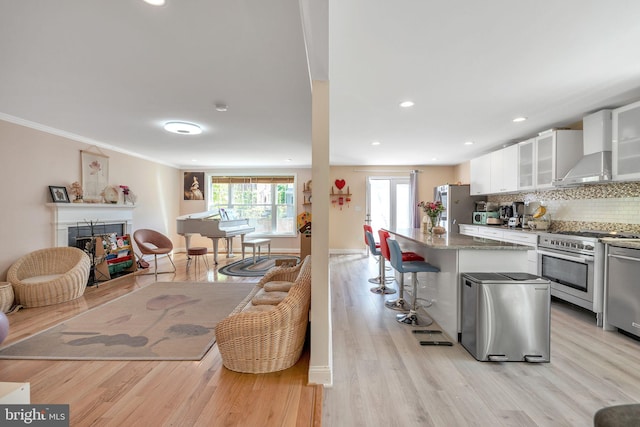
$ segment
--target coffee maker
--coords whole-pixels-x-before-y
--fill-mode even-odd
[[[499,210],[500,214],[500,219],[502,220],[503,224],[508,224],[509,220],[513,215],[513,206],[511,205],[502,205]]]
[[[513,202],[511,208],[511,216],[509,222],[509,227],[522,227],[524,217],[525,213],[525,206],[524,202]]]

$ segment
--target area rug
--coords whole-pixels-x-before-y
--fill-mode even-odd
[[[243,260],[237,261],[219,268],[218,272],[230,276],[253,277],[258,277],[262,276],[271,268],[275,266],[276,259],[295,259],[296,263],[299,262],[299,258],[295,256],[279,255],[271,255],[271,257],[264,256],[256,257],[256,261],[254,265],[253,257],[247,257]]]
[[[240,283],[222,282],[210,283],[158,282],[135,291],[76,316],[44,331],[0,349],[0,358],[7,359],[115,360],[200,360],[215,342],[215,326],[248,296],[256,283]]]

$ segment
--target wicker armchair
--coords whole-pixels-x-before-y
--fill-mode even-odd
[[[38,307],[60,303],[72,300],[82,296],[85,290],[90,270],[90,260],[87,254],[78,248],[70,247],[56,247],[34,251],[20,258],[11,266],[7,274],[7,280],[12,284],[15,295],[16,303],[26,307]]]
[[[284,281],[295,282],[299,275],[302,268],[305,263],[305,259],[303,261],[292,267],[275,267],[270,269],[261,279],[258,283],[258,287],[262,288],[266,283],[274,281]]]
[[[266,282],[272,280],[295,281],[284,300],[272,310],[261,312],[243,311],[244,306],[239,306],[230,316],[218,323],[215,330],[217,343],[225,367],[233,371],[247,373],[265,373],[283,370],[293,366],[300,358],[305,341],[309,316],[311,293],[311,258],[307,256],[302,263],[295,267],[274,269],[267,273],[255,289],[259,290]]]

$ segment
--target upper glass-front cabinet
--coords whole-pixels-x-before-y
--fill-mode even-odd
[[[613,110],[613,129],[612,152],[612,162],[613,176],[614,180],[635,180],[640,178],[640,101],[632,104]]]
[[[525,190],[535,188],[534,183],[534,178],[535,170],[534,172],[535,137],[518,144],[518,190]]]
[[[534,173],[536,178],[535,183],[535,188],[551,188],[554,180],[564,177],[569,170],[574,166],[583,155],[583,143],[581,130],[554,130],[542,134],[536,138],[535,149],[535,160]]]

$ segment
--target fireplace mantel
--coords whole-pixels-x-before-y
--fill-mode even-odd
[[[106,224],[125,224],[126,234],[131,234],[133,227],[133,211],[136,205],[124,204],[105,204],[83,203],[47,203],[47,206],[52,209],[53,216],[54,238],[55,246],[68,246],[68,231],[69,227],[73,227],[87,225],[89,221],[98,222]]]

